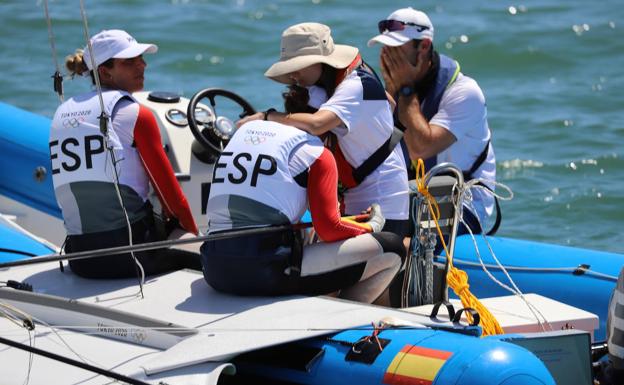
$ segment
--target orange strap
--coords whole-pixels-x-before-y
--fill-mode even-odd
[[[361,55],[358,53],[352,62],[346,68],[339,71],[338,72],[336,76],[336,80],[335,85],[338,86],[344,79],[344,78],[362,63]]]

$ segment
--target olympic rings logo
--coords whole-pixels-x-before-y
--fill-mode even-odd
[[[63,120],[62,123],[63,127],[66,128],[75,128],[79,126],[83,121],[84,123],[84,118],[80,117],[78,118],[68,118]]]
[[[266,137],[262,136],[251,135],[247,135],[244,139],[245,144],[258,145],[262,143],[266,140]]]

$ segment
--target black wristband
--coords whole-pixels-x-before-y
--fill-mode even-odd
[[[276,112],[276,109],[274,108],[270,108],[264,112],[264,119],[262,120],[267,121],[268,119],[268,115],[273,112]]]
[[[415,94],[416,93],[415,89],[409,86],[402,86],[399,90],[399,95],[402,96],[408,97]]]

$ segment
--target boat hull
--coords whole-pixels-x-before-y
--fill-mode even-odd
[[[0,181],[0,194],[57,218],[61,218],[61,211],[56,202],[52,180],[51,162],[48,147],[49,130],[51,121],[47,118],[0,102],[0,168],[4,174]]]
[[[431,329],[406,329],[402,328],[383,330],[377,335],[384,349],[379,351],[375,339],[360,344],[356,343],[371,335],[372,330],[364,328],[360,330],[349,330],[323,338],[318,338],[240,356],[233,361],[237,369],[237,376],[241,378],[237,383],[268,382],[279,379],[280,383],[317,384],[456,384],[486,385],[495,384],[587,384],[592,384],[591,365],[587,352],[589,341],[587,334],[570,331],[551,336],[554,340],[548,341],[533,335],[499,336],[482,338],[461,332],[453,332]],[[550,352],[551,356],[538,358],[538,351],[546,346],[557,347],[558,353]],[[573,340],[576,348],[570,348],[565,344]],[[523,345],[535,344],[532,352]],[[575,368],[570,370],[571,358],[574,362]],[[568,366],[562,365],[564,356]]]

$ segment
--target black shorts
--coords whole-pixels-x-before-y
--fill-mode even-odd
[[[396,234],[403,238],[411,236],[410,229],[410,222],[408,219],[402,220],[394,220],[386,219],[384,226],[382,230],[384,232],[391,232]]]
[[[129,252],[100,257],[70,260],[69,265],[73,273],[84,278],[95,278],[104,279],[137,277],[138,269]],[[201,267],[199,258],[196,254],[180,250],[166,249],[158,249],[138,252],[133,253],[143,267],[146,275],[153,275],[183,268],[191,268],[199,270]],[[66,253],[94,250],[128,245],[128,229],[126,227],[103,232],[67,236],[65,246]],[[156,221],[149,205],[149,212],[144,218],[131,224],[133,244],[152,242],[166,239],[166,232],[157,228]]]

